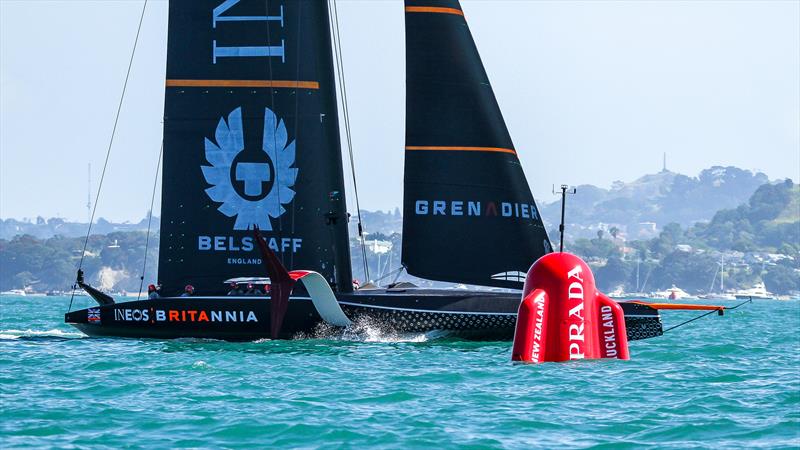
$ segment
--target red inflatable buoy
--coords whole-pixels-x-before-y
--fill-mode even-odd
[[[583,359],[612,358],[629,359],[626,330],[622,308],[614,301],[596,290],[593,274],[587,264],[575,255],[564,253],[551,253],[540,258],[528,271],[518,315],[512,353],[512,361],[539,363]]]

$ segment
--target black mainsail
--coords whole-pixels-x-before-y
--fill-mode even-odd
[[[231,277],[264,275],[260,257],[251,230],[256,225],[287,268],[310,268],[318,271],[342,291],[352,291],[343,178],[327,1],[171,0],[169,7],[169,23],[164,131],[164,155],[159,275],[166,294],[175,294],[189,282],[200,292],[213,293],[225,289],[221,281]]]
[[[525,272],[536,259],[551,251],[551,246],[510,136],[458,0],[405,0],[406,37],[406,134],[403,242],[402,260],[410,274],[428,279],[503,287],[521,287]]]

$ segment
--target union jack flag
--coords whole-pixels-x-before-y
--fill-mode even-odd
[[[101,320],[100,312],[100,308],[89,308],[87,311],[87,318],[89,323],[97,323],[99,324]]]

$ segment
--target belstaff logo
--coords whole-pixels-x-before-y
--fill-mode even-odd
[[[284,121],[268,108],[265,108],[262,147],[257,150],[245,149],[241,107],[232,111],[227,118],[221,117],[214,136],[216,142],[205,138],[205,157],[212,166],[201,166],[204,178],[212,186],[204,191],[212,201],[222,203],[217,209],[226,216],[236,218],[233,230],[249,230],[256,224],[261,230],[272,231],[270,218],[279,218],[286,210],[284,206],[292,201],[295,195],[293,188],[299,170],[293,167],[295,160],[295,141],[288,142],[288,134]]]

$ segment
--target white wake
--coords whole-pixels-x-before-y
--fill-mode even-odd
[[[0,339],[7,339],[5,340],[17,339],[27,337],[47,337],[70,338],[78,338],[85,337],[84,334],[77,332],[67,332],[58,329],[44,330],[34,330],[30,329],[24,330],[11,329],[9,330],[0,330]]]

